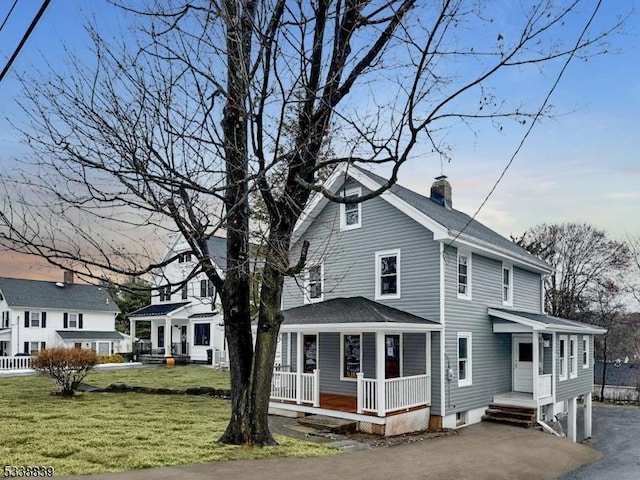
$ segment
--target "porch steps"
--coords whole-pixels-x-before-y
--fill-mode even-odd
[[[483,421],[498,423],[528,428],[532,428],[537,426],[537,414],[536,409],[531,408],[511,406],[495,404],[491,404],[487,409],[484,416],[482,418]]]
[[[334,433],[340,433],[355,432],[357,428],[357,422],[350,420],[343,419],[320,415],[309,415],[296,420],[301,425],[323,431]]]

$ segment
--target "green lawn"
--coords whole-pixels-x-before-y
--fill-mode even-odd
[[[0,378],[0,463],[10,465],[27,465],[54,466],[58,475],[83,474],[146,468],[180,464],[215,462],[222,460],[263,458],[279,456],[312,456],[336,453],[333,449],[284,437],[277,437],[281,445],[277,447],[253,448],[220,445],[215,442],[225,429],[229,413],[229,405],[227,401],[206,397],[149,395],[132,393],[124,394],[86,393],[71,399],[65,399],[50,395],[55,389],[49,378],[32,377]],[[93,373],[87,383],[102,385],[118,382],[139,385],[178,388],[193,386],[220,386],[225,380],[220,373],[204,367],[188,367],[135,369]]]

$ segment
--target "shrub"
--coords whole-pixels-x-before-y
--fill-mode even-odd
[[[114,354],[112,355],[108,355],[98,356],[98,362],[99,364],[112,363],[124,363],[124,357],[119,354]]]
[[[53,348],[40,351],[32,360],[32,366],[36,371],[53,379],[56,384],[60,387],[59,395],[67,397],[73,396],[79,385],[89,372],[98,362],[98,357],[92,350],[80,349]]]

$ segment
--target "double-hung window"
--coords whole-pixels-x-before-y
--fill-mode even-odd
[[[578,353],[577,349],[578,347],[578,343],[577,336],[570,336],[569,341],[569,378],[576,378],[578,374],[578,369],[577,371],[578,363]]]
[[[458,298],[471,299],[471,253],[463,251],[458,251],[457,258],[457,290]]]
[[[304,290],[305,294],[304,299],[305,303],[310,303],[321,302],[323,298],[324,270],[324,264],[320,264],[309,267],[305,275],[305,286]]]
[[[65,312],[63,315],[63,328],[68,329],[66,328],[73,329],[83,329],[83,313],[71,313]]]
[[[376,272],[375,285],[375,299],[395,299],[400,298],[400,289],[401,285],[400,278],[400,250],[393,250],[382,252],[376,252],[375,257],[376,264],[375,267]]]
[[[340,218],[340,230],[349,230],[359,228],[361,227],[361,223],[362,203],[350,203],[348,202],[340,204],[340,209],[341,213]],[[348,200],[352,199],[354,200],[361,196],[361,188],[356,188],[345,191],[345,198]]]
[[[502,264],[502,299],[503,305],[507,305],[509,306],[513,305],[513,269],[511,265]]]
[[[559,371],[559,381],[567,380],[568,376],[567,353],[567,336],[559,336],[558,340],[559,344],[558,349]]]
[[[168,284],[167,286],[160,287],[159,292],[159,299],[161,302],[164,301],[170,301],[171,299],[171,288]]]
[[[582,368],[585,369],[589,368],[589,350],[590,348],[589,337],[585,335],[585,336],[582,337],[582,348],[583,346],[582,355]]]
[[[467,386],[472,385],[472,334],[469,332],[458,332],[458,386]]]
[[[213,297],[214,295],[214,287],[213,282],[207,279],[205,279],[200,281],[200,297]]]

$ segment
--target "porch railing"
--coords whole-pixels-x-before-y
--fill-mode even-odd
[[[213,362],[214,366],[228,366],[229,364],[229,360],[228,351],[226,350],[214,350],[213,353]]]
[[[17,357],[0,357],[0,370],[11,370],[30,369],[31,365],[32,357],[28,356],[21,356]]]
[[[179,355],[188,356],[189,354],[189,343],[185,342],[174,342],[176,343],[172,343],[171,350],[172,355]]]
[[[297,404],[306,403],[311,403],[315,407],[319,407],[319,370],[314,370],[314,373],[303,373],[280,371],[274,371],[273,374],[271,388],[271,398],[277,400],[296,402]]]
[[[538,383],[537,394],[539,399],[550,397],[552,394],[552,374],[539,374],[538,377]]]
[[[430,386],[428,374],[394,378],[385,380],[385,399],[384,411],[381,410],[377,397],[377,379],[365,379],[363,373],[357,375],[357,413],[372,412],[381,415],[399,410],[407,409],[419,406],[426,405],[430,402]]]

